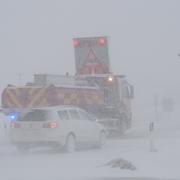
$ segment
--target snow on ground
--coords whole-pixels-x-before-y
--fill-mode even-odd
[[[27,154],[19,154],[13,146],[9,143],[3,128],[3,122],[0,123],[1,128],[0,139],[0,179],[7,180],[14,179],[12,180],[39,179],[37,180],[73,178],[74,179],[86,177],[90,178],[97,177],[148,177],[171,178],[180,179],[180,169],[179,171],[180,163],[180,121],[172,116],[172,119],[165,118],[161,118],[155,125],[154,141],[157,152],[150,152],[148,126],[147,122],[140,123],[130,130],[121,138],[108,140],[106,145],[102,150],[94,149],[84,150],[70,154],[52,151],[51,149],[43,149],[33,150]],[[107,166],[102,167],[102,165],[115,158],[122,158],[127,160],[137,167],[137,171],[124,170],[117,168],[111,168]]]

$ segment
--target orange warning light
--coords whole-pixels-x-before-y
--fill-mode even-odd
[[[109,82],[112,82],[113,80],[113,76],[109,76],[108,79]]]

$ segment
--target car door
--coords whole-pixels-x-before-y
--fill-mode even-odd
[[[81,143],[82,142],[83,142],[87,141],[87,137],[88,139],[86,132],[86,123],[83,121],[82,120],[80,116],[80,114],[78,110],[79,109],[69,109],[68,111],[70,115],[71,119],[71,124],[73,129],[73,133],[74,132],[76,136],[76,140]]]
[[[93,142],[97,141],[99,137],[99,134],[100,130],[95,118],[89,114],[85,111],[80,109],[79,111],[80,113],[81,118],[85,126],[84,128],[87,138],[88,141]]]
[[[62,137],[66,138],[66,136],[67,136],[69,132],[71,132],[73,128],[71,127],[73,126],[69,115],[67,110],[66,109],[62,109],[57,111],[59,118],[59,132]]]

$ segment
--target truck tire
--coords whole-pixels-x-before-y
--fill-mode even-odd
[[[69,135],[68,136],[66,140],[65,149],[67,153],[72,153],[76,151],[76,140],[75,135],[71,134]]]
[[[17,145],[16,147],[19,153],[24,154],[28,153],[29,148],[25,146],[21,145]]]
[[[121,134],[124,134],[126,132],[127,128],[127,122],[125,121],[121,121]]]
[[[119,128],[119,133],[120,135],[126,133],[124,132],[128,129],[127,118],[125,114],[122,114],[120,117],[120,118],[117,123],[117,124]]]

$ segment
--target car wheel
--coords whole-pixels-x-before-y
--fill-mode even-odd
[[[65,146],[66,152],[71,153],[75,151],[76,149],[76,141],[75,136],[71,134],[71,135],[68,136],[66,141],[66,145]]]
[[[100,131],[99,140],[99,146],[98,144],[99,148],[101,148],[105,145],[106,139],[106,134],[103,130],[101,133]]]

